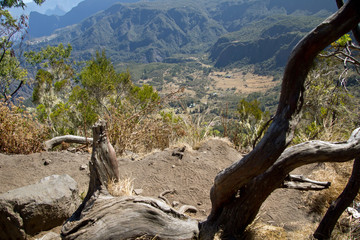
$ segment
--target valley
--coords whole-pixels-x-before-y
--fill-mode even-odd
[[[243,0],[233,1],[223,0],[199,1],[195,2],[166,0],[141,2],[135,0],[109,1],[98,7],[98,12],[95,11],[97,4],[92,0],[85,0],[63,16],[59,17],[34,14],[30,15],[30,37],[33,36],[28,42],[30,50],[39,50],[48,45],[71,44],[73,58],[78,61],[85,61],[94,56],[95,52],[104,50],[118,71],[129,71],[136,85],[149,84],[163,95],[176,91],[180,88],[184,88],[184,104],[188,106],[196,105],[202,109],[209,109],[209,104],[226,103],[231,111],[235,111],[239,100],[252,94],[261,101],[262,109],[273,111],[276,107],[282,70],[293,47],[302,36],[337,8],[333,5],[324,4],[323,0],[316,4],[297,3],[299,10],[279,0],[262,1],[258,0],[247,1]],[[222,110],[213,110],[215,114]]]

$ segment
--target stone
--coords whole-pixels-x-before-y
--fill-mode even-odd
[[[86,170],[88,166],[84,164],[82,165],[81,165],[79,169],[82,170]]]
[[[53,175],[42,179],[36,184],[30,185],[9,191],[0,195],[0,239],[27,239],[28,235],[33,236],[42,231],[49,230],[57,226],[62,225],[64,221],[70,217],[80,204],[81,200],[78,193],[77,182],[68,175]]]
[[[44,160],[44,165],[46,166],[50,164],[51,162],[51,160]]]
[[[143,189],[135,189],[133,190],[136,195],[139,195],[143,193]]]
[[[67,150],[68,152],[75,153],[76,152],[76,148],[75,148],[71,147],[73,148],[68,148]]]

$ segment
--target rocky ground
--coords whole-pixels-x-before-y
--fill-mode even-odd
[[[199,211],[191,217],[201,220],[205,218],[209,213],[211,207],[209,193],[213,180],[217,173],[235,161],[241,159],[241,154],[234,149],[228,142],[220,139],[212,139],[198,145],[195,150],[188,146],[179,144],[178,146],[160,151],[155,151],[149,154],[142,156],[130,153],[125,156],[118,158],[121,178],[130,178],[137,192],[144,196],[158,197],[163,192],[167,190],[176,190],[166,196],[170,203],[177,202],[178,206],[187,205],[195,206]],[[8,155],[0,154],[0,194],[19,187],[35,183],[44,177],[55,174],[69,174],[78,184],[80,195],[86,193],[89,179],[89,170],[87,166],[91,156],[89,153],[79,152],[72,153],[66,150],[56,152],[45,152],[28,155]],[[301,232],[301,236],[309,238],[321,216],[311,213],[304,202],[304,197],[308,193],[294,190],[278,189],[270,196],[261,209],[257,223],[261,223],[261,226],[270,226],[274,227],[272,231],[278,232],[281,228],[278,238],[291,239],[299,239],[296,233]],[[297,171],[307,175],[320,166],[313,165],[303,168]],[[60,226],[52,231],[59,232]],[[304,227],[309,231],[304,233]]]

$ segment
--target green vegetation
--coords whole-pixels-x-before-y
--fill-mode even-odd
[[[303,108],[303,116],[301,125],[298,129],[294,143],[316,139],[334,141],[348,138],[353,130],[359,125],[359,115],[358,110],[360,106],[360,101],[358,93],[359,84],[347,84],[347,79],[355,79],[359,76],[354,67],[359,64],[355,61],[353,61],[345,64],[345,70],[344,67],[344,62],[332,56],[341,52],[341,49],[347,49],[351,40],[350,36],[347,34],[332,44],[332,48],[320,56],[313,69],[309,75],[307,80],[305,96],[305,100]]]
[[[119,63],[149,63],[153,62],[178,63],[184,60],[181,56],[188,55],[195,56],[202,55],[210,51],[212,61],[218,61],[216,66],[223,67],[235,62],[230,60],[224,64],[230,52],[224,53],[226,57],[221,57],[221,52],[235,42],[240,42],[248,44],[255,43],[247,47],[246,56],[242,53],[236,61],[241,61],[248,57],[257,64],[271,58],[276,55],[281,57],[281,61],[274,59],[270,61],[277,61],[282,67],[294,43],[309,30],[321,21],[325,16],[329,16],[334,9],[326,4],[322,4],[321,8],[309,4],[304,8],[308,12],[295,13],[280,6],[273,7],[271,1],[256,0],[252,1],[234,1],[222,0],[198,1],[156,1],[140,2],[129,4],[116,4],[98,14],[70,27],[60,29],[50,38],[34,39],[32,46],[37,49],[49,45],[56,45],[60,43],[70,43],[74,48],[74,55],[77,59],[86,60],[96,51],[104,48],[116,66]],[[270,64],[267,68],[271,70],[278,67]],[[261,52],[266,52],[265,56],[261,58]],[[303,4],[296,2],[294,6]],[[35,27],[41,29],[41,25]]]
[[[22,16],[18,19],[14,19],[11,15],[8,10],[3,10],[3,7],[7,7],[15,5],[22,4],[14,1],[6,2],[1,2],[0,13],[0,71],[0,98],[7,102],[14,96],[21,87],[21,86],[25,84],[26,80],[27,71],[20,66],[20,62],[15,54],[14,45],[14,41],[19,40],[16,36],[20,36],[20,38],[23,38],[23,33],[26,27],[26,18]]]

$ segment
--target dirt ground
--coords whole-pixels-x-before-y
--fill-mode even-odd
[[[200,220],[206,218],[211,208],[209,194],[214,178],[217,173],[241,158],[241,154],[231,147],[229,143],[221,139],[212,139],[198,145],[195,150],[188,146],[182,145],[142,156],[130,153],[123,157],[118,157],[120,174],[121,178],[132,178],[135,189],[142,189],[141,195],[146,196],[158,197],[163,191],[176,189],[175,193],[165,195],[171,203],[175,201],[180,202],[179,207],[186,204],[195,206],[199,211],[193,217]],[[45,152],[28,155],[8,155],[0,154],[0,193],[23,186],[36,183],[42,178],[54,174],[68,174],[78,182],[79,194],[86,192],[89,178],[89,169],[82,170],[81,166],[87,165],[90,159],[90,153],[72,153],[65,150],[58,152]],[[289,232],[295,232],[319,220],[319,216],[310,215],[308,210],[304,205],[303,192],[294,190],[277,189],[264,204],[259,214],[259,221],[265,224],[280,227]],[[299,170],[307,175],[317,166],[309,166]],[[291,235],[287,234],[287,239],[295,239]],[[59,227],[55,231],[60,231]]]

